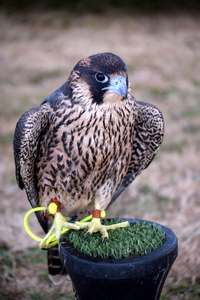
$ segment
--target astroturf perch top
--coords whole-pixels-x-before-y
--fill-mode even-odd
[[[16,176],[19,187],[25,190],[32,207],[43,206],[47,208],[46,214],[36,213],[39,221],[45,232],[49,231],[49,225],[53,222],[52,228],[58,240],[63,227],[69,227],[74,229],[87,228],[86,237],[96,231],[100,231],[104,242],[109,237],[105,226],[100,223],[101,210],[105,210],[144,169],[148,167],[158,150],[163,140],[164,132],[164,122],[162,114],[154,105],[143,102],[137,101],[132,94],[126,66],[121,58],[111,53],[101,53],[81,59],[75,66],[66,82],[38,106],[29,110],[23,114],[17,123],[14,138],[14,152],[16,168]],[[57,247],[49,250],[48,260],[50,277],[57,284],[61,282],[65,272],[58,258]],[[71,223],[69,219],[79,220],[90,214],[94,215],[92,221],[84,224],[80,222]],[[57,205],[54,219],[48,216],[48,205],[53,202]]]

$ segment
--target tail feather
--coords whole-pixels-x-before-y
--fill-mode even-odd
[[[65,269],[60,260],[58,250],[58,246],[54,246],[48,250],[47,253],[48,269],[49,273],[49,277],[52,282],[56,285],[58,285],[62,283],[65,280],[67,273]]]

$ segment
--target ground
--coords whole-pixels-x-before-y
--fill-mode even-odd
[[[0,193],[1,200],[0,221],[0,299],[19,299],[23,300],[44,299],[61,300],[72,299],[73,294],[69,277],[61,286],[52,286],[48,278],[45,253],[38,249],[38,244],[27,235],[22,224],[23,216],[30,208],[24,192],[17,187],[14,170],[12,143],[15,124],[22,113],[30,108],[38,105],[48,95],[67,80],[69,73],[78,60],[92,54],[108,51],[119,55],[127,64],[134,96],[139,100],[152,103],[163,112],[166,124],[166,132],[164,142],[156,158],[150,167],[142,173],[124,194],[109,209],[106,215],[114,217],[130,217],[151,220],[162,224],[172,229],[179,239],[179,255],[170,272],[161,296],[161,300],[200,299],[200,259],[199,255],[200,241],[200,198],[199,194],[200,176],[199,152],[200,148],[200,29],[200,19],[190,15],[135,15],[129,16],[117,13],[102,16],[87,14],[77,16],[63,11],[61,12],[50,12],[8,15],[4,12],[0,12],[0,62],[1,66],[0,81]],[[32,229],[37,235],[44,236],[33,216],[30,223]]]

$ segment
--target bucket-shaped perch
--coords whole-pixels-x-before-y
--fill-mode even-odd
[[[178,254],[178,243],[176,235],[168,228],[157,223],[165,233],[167,239],[162,246],[155,250],[144,255],[132,258],[116,259],[110,259],[94,258],[79,252],[72,246],[68,240],[68,234],[64,234],[61,238],[61,241],[59,247],[60,258],[71,278],[74,287],[77,293],[79,300],[146,300],[159,300],[164,283],[171,268]],[[134,219],[122,219],[130,222],[134,222]],[[152,224],[154,222],[144,221]],[[145,222],[142,220],[138,220],[136,221]]]

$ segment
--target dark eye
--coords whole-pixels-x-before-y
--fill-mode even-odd
[[[101,73],[97,73],[95,74],[95,78],[98,82],[102,83],[106,83],[109,79],[107,76]]]

